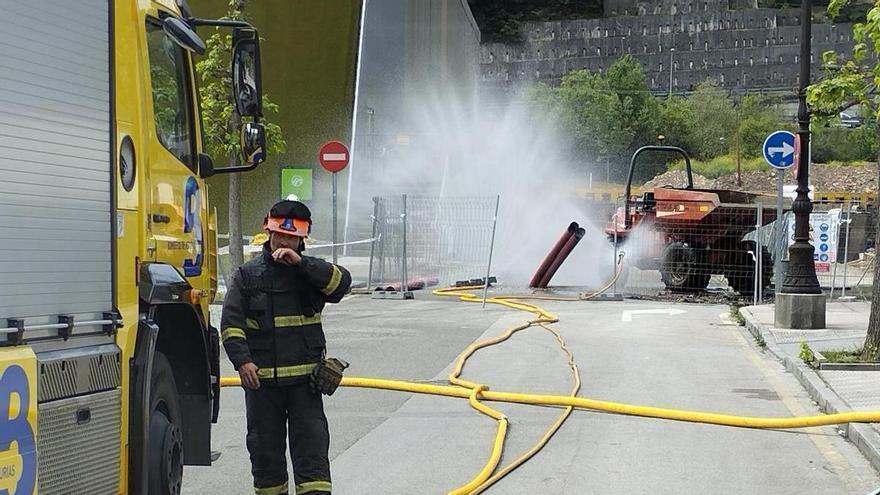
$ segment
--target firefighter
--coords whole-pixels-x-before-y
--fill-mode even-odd
[[[225,298],[221,324],[221,336],[227,355],[238,372],[245,390],[247,421],[247,447],[250,455],[255,493],[261,495],[296,494],[327,494],[332,491],[328,455],[329,433],[321,394],[331,395],[339,383],[347,363],[334,359],[325,359],[325,337],[321,323],[321,312],[327,302],[338,303],[350,288],[351,278],[346,268],[303,254],[304,242],[311,230],[311,213],[302,202],[285,200],[273,205],[262,225],[269,235],[261,255],[244,264],[235,272]],[[295,488],[291,489],[288,483],[286,444],[288,434],[294,473]]]

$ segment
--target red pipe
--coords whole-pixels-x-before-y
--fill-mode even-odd
[[[407,286],[407,290],[420,290],[429,287],[439,285],[439,278],[435,277],[415,277],[409,279],[406,284]],[[386,285],[380,285],[374,290],[395,291],[399,291],[401,288],[401,282],[396,282]]]
[[[539,288],[546,288],[553,276],[571,252],[584,236],[586,232],[584,228],[578,228],[576,232],[572,235],[562,248],[555,259],[544,274],[538,285]]]
[[[553,247],[542,262],[534,274],[529,284],[531,288],[539,287],[539,284],[548,268],[556,258],[564,246],[579,228],[578,224],[576,222],[572,222]]]

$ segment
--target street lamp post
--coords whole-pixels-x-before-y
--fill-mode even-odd
[[[799,128],[797,133],[800,141],[797,180],[797,195],[792,205],[792,210],[795,216],[795,229],[794,242],[789,251],[790,262],[781,291],[777,294],[776,315],[776,326],[783,328],[825,328],[825,298],[822,293],[815,271],[814,258],[814,248],[809,242],[809,218],[812,211],[812,205],[808,195],[809,183],[810,112],[806,102],[806,90],[810,81],[811,59],[811,0],[803,0],[801,18],[799,98],[798,118]]]
[[[673,56],[675,51],[675,47],[670,47],[670,58],[669,67],[670,71],[669,82],[668,98],[671,98],[672,94],[673,82],[673,72],[674,74]]]

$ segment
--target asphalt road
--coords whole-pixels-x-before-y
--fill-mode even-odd
[[[491,488],[487,493],[650,493],[691,494],[718,493],[819,494],[865,493],[880,486],[878,475],[851,444],[830,427],[793,431],[760,431],[577,411],[538,456]],[[573,352],[583,383],[579,396],[637,404],[755,416],[784,416],[814,414],[818,412],[800,386],[778,363],[758,349],[741,327],[727,323],[727,306],[630,302],[554,302],[544,305],[562,318],[556,326]],[[342,389],[326,401],[331,427],[334,494],[381,494],[444,493],[470,480],[487,461],[496,425],[460,400],[371,390]],[[326,329],[331,353],[351,361],[350,375],[444,381],[456,355],[472,341],[498,334],[529,316],[512,310],[436,299],[420,295],[417,301],[376,301],[357,295],[326,311]],[[505,343],[479,352],[466,365],[464,377],[489,384],[496,390],[567,394],[572,382],[566,359],[551,334],[540,328],[530,328]],[[243,393],[236,389],[224,389],[220,423],[214,429],[213,446],[224,454],[211,468],[186,468],[183,493],[253,494],[244,437]],[[558,415],[557,409],[493,403],[512,420],[502,465],[529,448]]]

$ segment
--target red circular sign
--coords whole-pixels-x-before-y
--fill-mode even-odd
[[[345,168],[349,162],[349,151],[345,145],[337,141],[331,141],[324,144],[320,149],[318,155],[319,161],[323,168],[333,173],[339,172]]]

